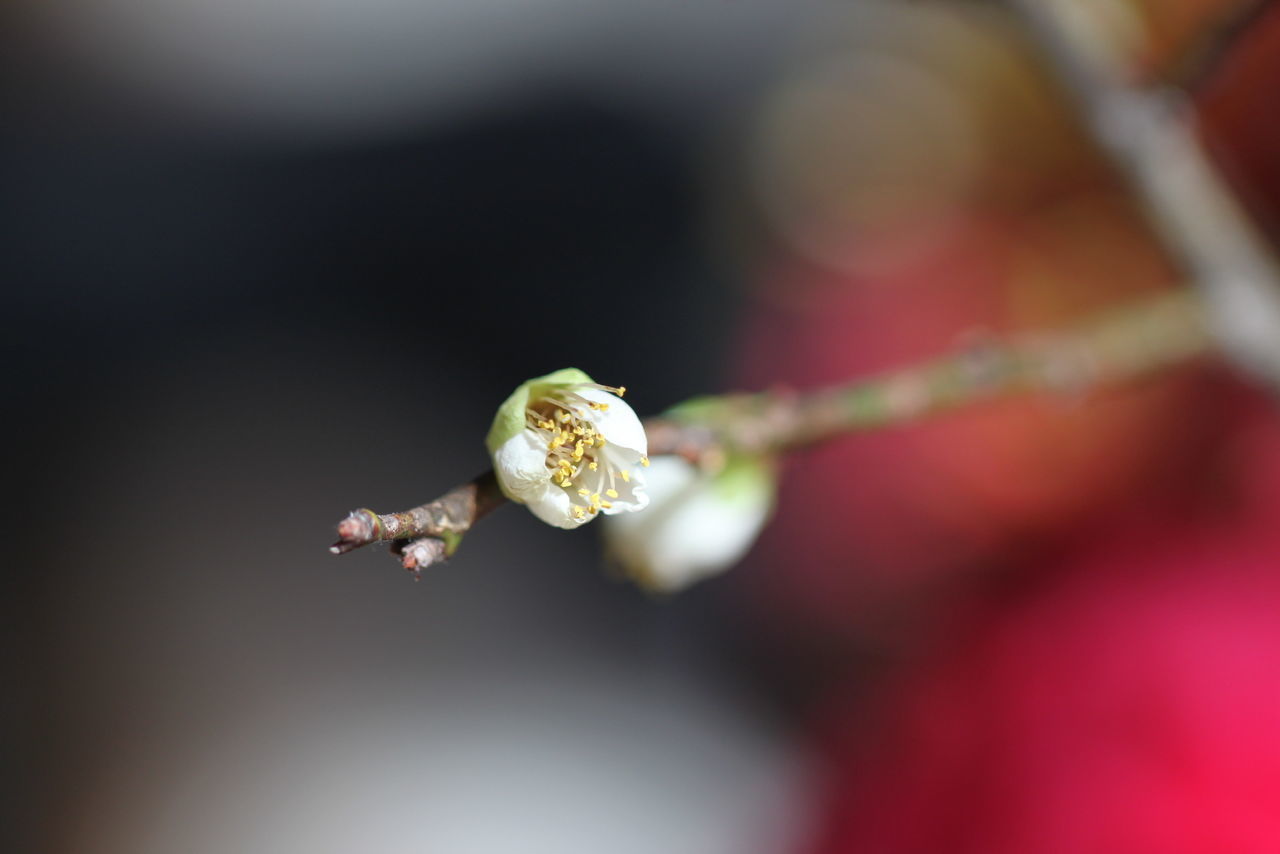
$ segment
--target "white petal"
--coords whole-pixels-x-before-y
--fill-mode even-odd
[[[607,516],[646,509],[650,500],[646,487],[646,476],[647,470],[639,465],[639,456],[630,451],[606,445],[600,456],[603,471],[605,467],[611,466],[616,471],[625,470],[629,471],[629,482],[616,475],[611,486],[606,476],[601,478],[601,484],[597,491],[604,495],[607,488],[612,488],[618,493],[618,497],[608,499],[613,506],[602,510]]]
[[[551,473],[546,467],[547,445],[538,432],[531,429],[525,429],[499,447],[493,454],[495,472],[504,493],[514,500],[524,503],[537,499],[547,490],[551,482]]]
[[[622,399],[610,393],[596,389],[585,388],[573,391],[573,395],[586,401],[607,404],[608,408],[604,410],[587,410],[587,416],[609,444],[629,449],[641,456],[647,454],[647,441],[642,422],[631,407]]]
[[[545,491],[539,498],[528,502],[529,509],[542,521],[559,528],[568,529],[576,528],[587,521],[592,517],[588,516],[582,519],[576,518],[572,511],[573,503],[569,494],[563,488],[552,486]]]

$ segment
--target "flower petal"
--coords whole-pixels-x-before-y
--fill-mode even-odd
[[[598,490],[603,495],[608,488],[614,489],[618,496],[608,499],[613,507],[601,509],[604,514],[611,515],[642,510],[648,506],[650,497],[646,490],[646,470],[638,466],[639,455],[629,450],[608,445],[603,449],[602,460],[607,466],[617,470],[627,470],[629,474],[629,481],[616,476],[611,485],[606,477],[602,477]]]
[[[547,445],[535,430],[525,429],[499,446],[493,454],[495,473],[503,493],[513,500],[522,503],[529,503],[537,498],[550,487],[551,474],[546,465]]]
[[[535,500],[528,501],[527,505],[532,513],[543,522],[564,529],[572,529],[580,526],[590,519],[589,515],[579,519],[572,512],[573,503],[569,494],[563,488],[551,486]]]
[[[647,454],[647,441],[642,422],[631,407],[623,399],[602,390],[589,388],[574,389],[573,395],[589,403],[600,403],[607,404],[608,408],[604,410],[589,410],[589,418],[608,443],[631,450],[642,456]]]

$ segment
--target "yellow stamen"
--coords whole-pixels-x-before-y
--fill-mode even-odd
[[[610,498],[618,498],[618,493],[613,489],[611,488],[606,490],[605,494]]]
[[[650,467],[650,462],[648,456],[643,456],[640,461],[641,465],[644,467]]]

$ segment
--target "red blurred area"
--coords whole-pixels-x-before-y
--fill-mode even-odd
[[[929,656],[883,695],[872,713],[861,703],[830,702],[821,712],[816,736],[825,762],[825,821],[811,852],[965,852],[1043,854],[1077,852],[1271,852],[1280,837],[1280,620],[1280,527],[1277,512],[1252,503],[1236,514],[1192,520],[1177,514],[1091,543],[1049,568],[1034,590],[994,596],[959,650]],[[1253,502],[1280,489],[1280,427],[1271,419],[1240,438],[1256,464],[1242,495]]]

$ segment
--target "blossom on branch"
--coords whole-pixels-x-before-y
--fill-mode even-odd
[[[641,510],[648,504],[643,471],[648,465],[646,435],[641,421],[621,397],[626,389],[599,385],[579,369],[564,369],[523,383],[499,408],[486,442],[493,459],[495,473],[502,493],[515,502],[525,504],[540,520],[560,528],[576,528],[600,514],[610,515]]]
[[[678,456],[656,457],[648,474],[648,489],[653,506],[642,515],[609,519],[604,530],[608,552],[636,582],[653,591],[673,592],[731,567],[746,554],[769,518],[774,504],[776,479],[770,462],[756,457],[735,454],[719,471],[708,473]]]

